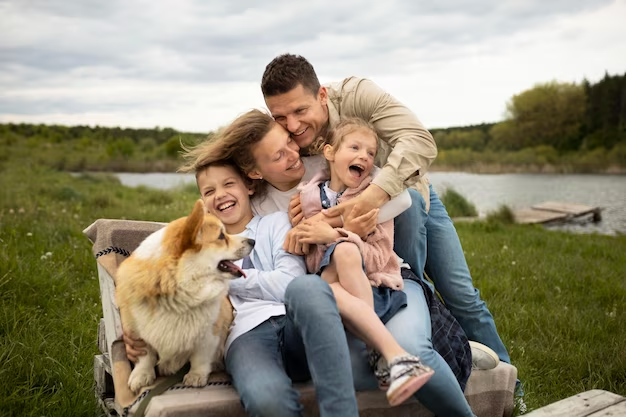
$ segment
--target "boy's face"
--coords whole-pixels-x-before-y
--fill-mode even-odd
[[[320,87],[320,89],[315,95],[300,84],[297,87],[285,93],[274,96],[265,97],[265,102],[275,120],[288,131],[290,132],[291,136],[300,148],[306,148],[319,136],[323,129],[328,123],[327,92],[325,87]]]
[[[229,166],[210,166],[197,175],[197,184],[203,201],[208,212],[216,216],[225,226],[229,233],[238,233],[242,232],[247,224],[253,217],[250,202],[250,196],[254,193],[246,185],[237,171]]]

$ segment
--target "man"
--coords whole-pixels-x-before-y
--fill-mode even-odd
[[[407,262],[418,276],[423,277],[424,270],[432,281],[449,309],[459,322],[470,340],[478,341],[494,350],[501,361],[510,363],[510,357],[499,336],[492,316],[473,283],[456,230],[441,201],[429,183],[425,173],[437,154],[436,145],[431,135],[410,110],[369,80],[352,77],[327,86],[321,86],[312,66],[304,57],[284,53],[268,64],[263,75],[261,86],[266,104],[275,120],[289,131],[303,154],[307,154],[307,148],[343,117],[359,117],[373,124],[381,140],[382,149],[378,152],[377,163],[383,170],[362,194],[343,207],[343,215],[355,216],[379,207],[408,187],[412,200],[412,207],[396,218],[394,251]],[[497,366],[497,359],[480,351],[472,350],[479,367],[488,369]],[[297,244],[299,228],[295,227],[290,234],[288,246],[298,252],[302,250]]]

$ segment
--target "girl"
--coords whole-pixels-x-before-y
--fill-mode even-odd
[[[376,230],[363,240],[356,234],[341,228],[334,228],[323,222],[304,225],[301,242],[318,245],[306,256],[307,270],[321,276],[331,287],[336,297],[340,313],[346,326],[358,337],[380,352],[389,365],[378,364],[377,374],[382,388],[388,385],[387,396],[392,406],[403,402],[429,380],[433,373],[432,369],[422,364],[418,358],[407,353],[396,341],[385,327],[382,320],[387,320],[406,304],[406,296],[401,291],[403,284],[398,259],[393,250],[393,220],[376,225]],[[329,176],[327,172],[318,173],[310,182],[304,182],[299,185],[302,210],[305,218],[309,218],[321,211],[358,195],[369,185],[378,143],[377,135],[367,122],[357,119],[341,121],[330,134],[327,143],[322,142],[324,156],[328,162],[330,173],[330,180],[322,181]],[[375,353],[372,365],[377,365]]]

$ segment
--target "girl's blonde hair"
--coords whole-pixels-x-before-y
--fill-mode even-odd
[[[248,177],[248,173],[255,169],[256,163],[253,153],[253,147],[265,137],[276,124],[273,118],[268,114],[259,110],[252,110],[236,118],[231,124],[212,137],[194,147],[189,148],[183,145],[182,157],[186,161],[177,171],[187,173],[193,172],[197,175],[208,167],[214,165],[232,165],[238,168],[246,180],[251,182],[251,188],[257,196],[262,196],[266,190],[266,183],[262,180],[253,180]]]
[[[309,149],[311,154],[322,154],[325,145],[330,145],[335,153],[338,150],[347,135],[359,131],[371,135],[375,138],[377,147],[378,149],[379,140],[378,136],[372,124],[360,118],[343,118],[335,127],[329,130],[326,138],[320,137],[312,143]]]

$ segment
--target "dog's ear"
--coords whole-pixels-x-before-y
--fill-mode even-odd
[[[183,234],[181,239],[183,251],[191,246],[195,245],[197,235],[201,229],[204,220],[205,212],[205,208],[202,200],[197,200],[191,213],[185,220],[185,225],[183,229]]]

